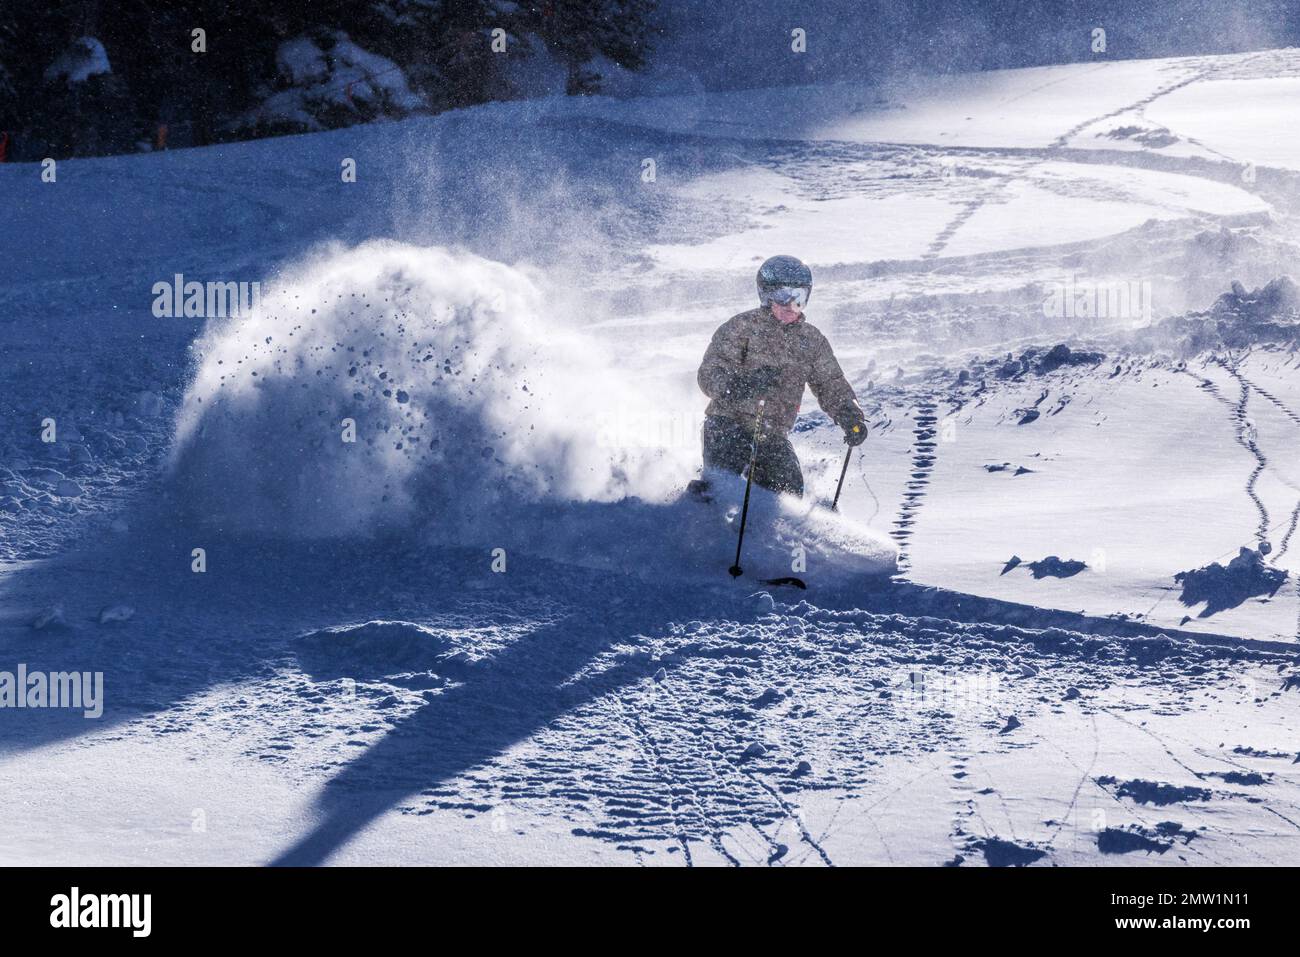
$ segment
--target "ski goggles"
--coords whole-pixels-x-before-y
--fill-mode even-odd
[[[773,302],[782,305],[792,305],[802,309],[808,301],[809,291],[806,287],[785,286],[766,289],[765,293],[769,302]]]

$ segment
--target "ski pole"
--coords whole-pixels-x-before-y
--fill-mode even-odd
[[[844,462],[837,486],[836,492],[831,507],[831,511],[837,511],[837,505],[851,456],[854,448],[851,446],[847,449]],[[857,431],[861,426],[854,425],[854,431]]]
[[[735,559],[735,563],[729,569],[729,573],[734,579],[744,573],[739,563],[747,519],[747,513],[750,497],[750,493],[757,456],[759,434],[764,411],[765,400],[760,400],[758,414],[756,418],[748,473],[743,502],[740,527]]]

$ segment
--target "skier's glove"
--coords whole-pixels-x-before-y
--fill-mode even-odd
[[[845,434],[844,441],[851,447],[856,447],[862,444],[866,440],[868,431],[865,421],[861,420],[850,422],[845,429]]]
[[[771,366],[764,366],[751,370],[747,370],[734,374],[729,382],[728,391],[731,397],[742,401],[766,397],[780,381],[781,373],[778,368]]]

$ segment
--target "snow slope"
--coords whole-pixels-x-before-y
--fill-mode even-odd
[[[1300,51],[1090,64],[952,77],[881,90],[841,86],[640,100],[532,100],[356,129],[183,152],[63,162],[52,185],[33,166],[1,166],[0,393],[0,668],[103,670],[108,702],[99,722],[55,710],[0,710],[0,858],[9,863],[303,863],[912,864],[1293,863],[1298,859],[1294,708],[1298,594],[1292,566],[1300,471],[1290,452],[1300,413],[1292,312],[1253,289],[1296,269],[1296,178],[1286,96]],[[680,494],[698,461],[697,363],[713,327],[751,303],[756,263],[777,250],[807,257],[818,276],[809,316],[829,336],[869,415],[873,435],[851,463],[837,522],[813,505],[832,497],[844,447],[809,395],[793,436],[808,478],[807,504],[755,496],[741,581],[730,581],[740,483],[719,480],[711,505]],[[185,279],[265,283],[260,309],[239,319],[155,318],[153,285]],[[1105,291],[1120,283],[1147,306],[1105,316],[1055,313],[1044,304],[1060,289]],[[1229,562],[1244,546],[1257,554],[1247,594],[1188,591],[1175,576]],[[754,578],[798,573],[809,591],[760,589]],[[1256,94],[1227,123],[1227,88]],[[1236,279],[1243,284],[1228,313],[1208,311]]]

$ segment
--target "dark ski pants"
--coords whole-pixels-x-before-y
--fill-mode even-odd
[[[750,461],[753,436],[752,425],[748,427],[731,419],[715,416],[706,416],[702,431],[703,465],[743,475]],[[760,434],[753,478],[755,483],[771,490],[802,496],[804,483],[800,465],[792,445],[785,435]]]

